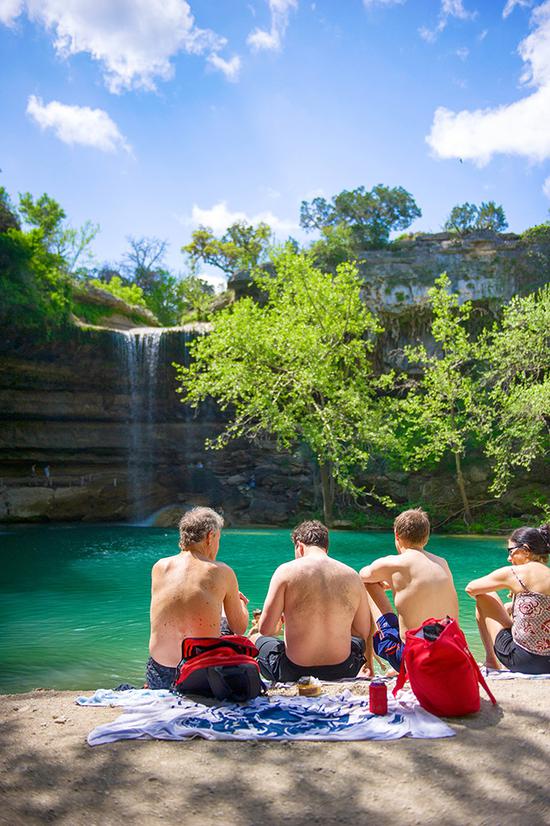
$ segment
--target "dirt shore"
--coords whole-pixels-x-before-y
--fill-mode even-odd
[[[490,681],[500,706],[494,708],[484,699],[480,715],[451,722],[458,736],[443,740],[401,740],[389,742],[297,743],[126,741],[90,748],[85,739],[90,729],[121,714],[118,708],[78,708],[73,701],[78,692],[36,691],[24,694],[0,696],[1,726],[0,786],[2,794],[0,822],[11,825],[53,823],[68,826],[109,826],[116,824],[148,824],[265,826],[327,824],[378,824],[382,826],[429,824],[492,826],[550,824],[550,797],[548,791],[548,767],[550,763],[550,681]]]

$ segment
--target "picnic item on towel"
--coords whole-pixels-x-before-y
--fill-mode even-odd
[[[492,703],[496,705],[496,700],[489,688],[467,644],[465,637],[456,620],[448,617],[438,620],[429,618],[418,628],[407,631],[401,669],[393,692],[394,697],[408,678],[413,692],[424,709],[435,715],[449,717],[471,714],[480,711],[479,682],[483,686]]]
[[[394,740],[402,737],[433,738],[454,736],[455,732],[444,722],[425,711],[410,692],[402,692],[399,702],[390,697],[388,716],[382,717],[370,714],[367,695],[354,695],[347,689],[338,695],[315,698],[292,696],[259,697],[244,705],[226,702],[209,705],[194,702],[185,698],[148,690],[141,704],[138,691],[132,692],[132,699],[126,701],[124,713],[115,720],[99,726],[88,735],[88,743],[93,746],[124,739],[186,740],[197,737],[212,740],[312,740],[317,741]],[[91,698],[79,697],[76,703],[90,707],[125,705],[124,693],[99,690]]]
[[[373,679],[369,686],[369,706],[371,713],[378,715],[385,715],[388,709],[387,686],[383,679]]]
[[[219,638],[205,637],[188,637],[182,641],[182,659],[177,668],[176,678],[172,687],[177,692],[240,702],[246,702],[265,693],[266,689],[261,679],[259,668],[255,658],[258,653],[256,646],[247,637],[239,635],[225,635]]]
[[[297,680],[298,690],[298,694],[301,696],[307,696],[312,697],[319,696],[322,692],[322,686],[321,681],[314,677],[310,676],[303,676]]]

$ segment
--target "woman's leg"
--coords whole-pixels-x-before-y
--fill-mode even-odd
[[[494,644],[497,634],[504,628],[511,628],[512,620],[496,591],[476,596],[476,618],[481,639],[486,653],[485,664],[487,668],[501,669],[502,665],[498,660],[494,651]]]

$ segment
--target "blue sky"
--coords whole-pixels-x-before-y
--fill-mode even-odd
[[[268,0],[0,0],[0,152],[1,182],[12,193],[45,191],[61,202],[74,226],[90,219],[102,227],[93,247],[98,261],[118,261],[124,253],[127,235],[162,237],[170,241],[169,265],[183,268],[180,248],[200,222],[220,232],[236,218],[271,222],[278,237],[305,237],[298,227],[299,203],[320,193],[327,197],[360,185],[402,185],[413,194],[424,215],[410,229],[438,232],[454,203],[493,200],[503,205],[513,232],[547,220],[550,203],[550,0]]]

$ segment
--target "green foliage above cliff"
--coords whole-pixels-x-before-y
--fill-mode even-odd
[[[25,233],[20,230],[11,229],[0,234],[0,324],[24,328],[40,328],[47,333],[67,322],[71,308],[71,286],[69,277],[63,268],[63,262],[60,257],[44,248],[42,232],[38,228]]]
[[[193,232],[191,242],[182,247],[182,252],[186,253],[190,259],[192,272],[196,270],[198,263],[202,262],[218,268],[228,275],[243,270],[251,270],[266,260],[271,238],[271,229],[266,223],[260,223],[256,226],[239,221],[232,224],[220,238],[216,237],[211,229],[207,227],[200,227]]]
[[[114,274],[108,282],[96,278],[89,280],[92,285],[104,290],[130,304],[138,306],[146,307],[142,288],[135,284],[128,285],[123,282],[121,277]]]
[[[503,232],[508,226],[503,207],[492,201],[482,202],[480,206],[466,202],[466,203],[454,206],[444,226],[446,230],[460,234],[466,234],[470,232],[487,230],[495,232]]]
[[[262,307],[247,297],[215,316],[211,333],[196,340],[192,346],[193,361],[189,367],[180,367],[178,373],[182,386],[183,400],[195,406],[208,397],[216,399],[223,409],[231,409],[233,417],[216,444],[222,447],[229,439],[242,435],[252,438],[268,433],[282,447],[294,447],[301,442],[307,444],[318,463],[321,472],[326,520],[331,516],[332,476],[344,488],[354,490],[354,468],[367,462],[370,445],[379,441],[388,427],[376,404],[370,354],[373,348],[373,338],[381,329],[360,298],[361,281],[354,266],[343,263],[334,275],[328,275],[315,268],[308,257],[287,249],[274,258],[275,276],[255,274],[255,283],[268,297]]]
[[[522,233],[522,239],[528,243],[550,245],[550,222],[546,222],[529,228]]]
[[[311,202],[303,201],[300,210],[300,225],[307,230],[316,229],[329,238],[335,227],[348,227],[351,250],[356,252],[364,249],[381,247],[387,244],[391,231],[405,229],[422,214],[411,194],[401,187],[389,187],[379,184],[368,191],[362,186],[350,191],[344,190],[329,201],[321,197],[314,198]]]

